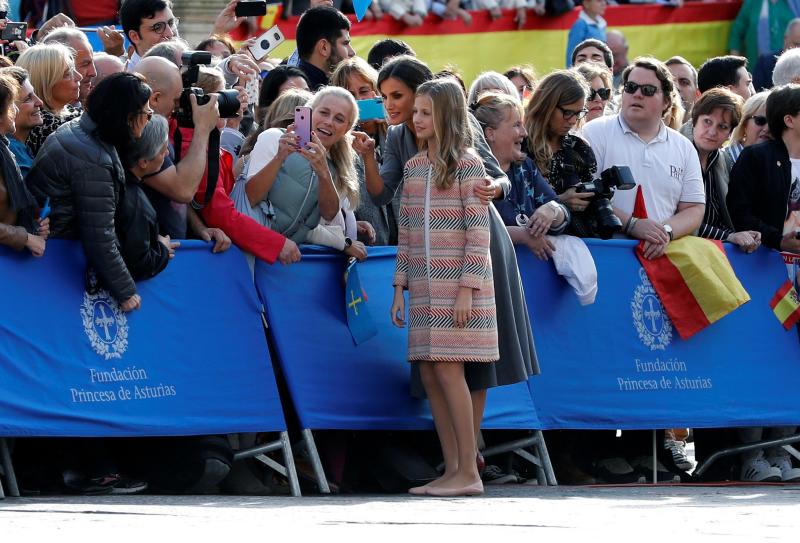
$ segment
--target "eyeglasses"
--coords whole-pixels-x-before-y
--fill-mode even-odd
[[[648,84],[638,84],[634,82],[629,81],[624,84],[624,91],[627,93],[632,95],[636,93],[637,90],[641,90],[643,96],[648,97],[652,97],[657,93],[659,89],[657,86]]]
[[[165,22],[158,22],[147,28],[153,32],[159,35],[163,35],[168,27],[172,30],[176,30],[180,20],[181,19],[177,17]]]
[[[591,89],[588,97],[588,101],[593,101],[597,95],[602,100],[609,100],[611,93],[611,89],[607,88],[601,88],[597,89]]]
[[[557,106],[557,107],[561,112],[565,120],[568,120],[574,117],[579,120],[585,117],[589,110],[585,108],[580,110],[571,110],[567,109]]]
[[[768,120],[766,116],[755,115],[750,117],[757,126],[761,127],[765,126],[768,122]]]

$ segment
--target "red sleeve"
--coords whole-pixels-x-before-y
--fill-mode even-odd
[[[271,264],[275,262],[285,243],[286,238],[236,210],[233,202],[227,194],[225,187],[233,185],[233,175],[231,167],[231,161],[226,156],[221,156],[219,178],[218,182],[211,200],[199,213],[208,226],[222,229],[241,250],[251,253],[257,257]],[[203,179],[195,196],[195,201],[202,202],[205,196],[206,184],[206,174]],[[227,155],[224,151],[220,155]]]

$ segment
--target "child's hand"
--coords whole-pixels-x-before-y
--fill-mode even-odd
[[[38,224],[37,231],[37,235],[41,237],[45,240],[48,239],[50,232],[50,221],[49,216],[43,219],[39,219]]]
[[[397,328],[405,328],[405,301],[402,288],[396,287],[393,302],[391,309],[391,316],[392,322]]]
[[[455,304],[453,320],[456,327],[460,328],[464,328],[467,324],[471,316],[473,292],[471,288],[465,287],[461,287],[457,296]]]

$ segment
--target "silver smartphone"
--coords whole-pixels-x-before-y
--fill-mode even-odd
[[[249,47],[249,50],[255,60],[258,61],[265,57],[273,50],[285,41],[285,37],[277,25],[274,26],[258,37],[256,42],[253,46]]]

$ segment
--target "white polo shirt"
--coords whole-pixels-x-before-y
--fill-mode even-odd
[[[658,135],[647,144],[625,123],[622,114],[599,117],[587,124],[581,133],[589,143],[596,157],[598,174],[611,166],[628,166],[637,184],[641,185],[649,218],[663,223],[676,214],[678,203],[705,203],[705,191],[698,154],[691,142],[676,131],[667,127],[662,123]],[[632,190],[617,190],[612,201],[615,207],[627,213],[633,213],[636,192]]]

